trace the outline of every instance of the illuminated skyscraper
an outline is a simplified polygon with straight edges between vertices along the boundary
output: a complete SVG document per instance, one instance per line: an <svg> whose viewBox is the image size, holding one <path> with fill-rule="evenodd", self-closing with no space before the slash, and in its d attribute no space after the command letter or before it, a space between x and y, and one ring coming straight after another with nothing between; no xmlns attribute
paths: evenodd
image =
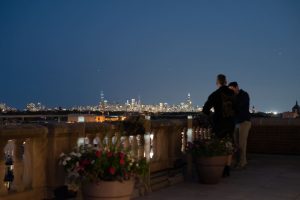
<svg viewBox="0 0 300 200"><path fill-rule="evenodd" d="M103 113L105 110L105 106L106 102L105 102L103 90L102 92L101 90L100 97L99 110Z"/></svg>

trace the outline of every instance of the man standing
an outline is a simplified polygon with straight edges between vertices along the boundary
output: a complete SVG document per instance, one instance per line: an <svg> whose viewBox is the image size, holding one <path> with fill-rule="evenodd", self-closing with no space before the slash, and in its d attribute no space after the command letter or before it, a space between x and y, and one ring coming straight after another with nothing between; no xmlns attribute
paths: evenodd
<svg viewBox="0 0 300 200"><path fill-rule="evenodd" d="M250 99L248 93L241 89L240 90L237 82L232 82L227 86L235 93L236 97L236 109L235 107L236 115L236 126L234 136L236 145L238 146L238 160L237 167L240 168L244 168L247 164L246 154L248 133L251 127L250 114L249 109Z"/></svg>
<svg viewBox="0 0 300 200"><path fill-rule="evenodd" d="M227 136L231 138L233 137L234 127L235 127L234 118L234 109L235 105L234 96L234 92L227 87L226 76L222 74L218 74L216 82L218 89L211 94L205 104L204 103L203 112L208 116L212 107L214 109L212 125L213 131L218 138L223 138ZM227 158L227 163L224 169L223 173L223 177L230 176L230 168L232 157L231 155Z"/></svg>
<svg viewBox="0 0 300 200"><path fill-rule="evenodd" d="M226 136L232 136L234 131L234 92L227 87L226 75L220 74L217 76L217 80L216 82L218 89L211 94L205 104L204 103L203 112L204 114L209 115L212 107L214 110L212 123L213 127L213 131L216 135L216 136L220 138L224 138Z"/></svg>

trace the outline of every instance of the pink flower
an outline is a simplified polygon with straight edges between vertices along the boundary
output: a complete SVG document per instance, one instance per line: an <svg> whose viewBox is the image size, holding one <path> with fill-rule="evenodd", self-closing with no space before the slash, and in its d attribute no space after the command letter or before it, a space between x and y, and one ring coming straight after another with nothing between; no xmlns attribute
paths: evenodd
<svg viewBox="0 0 300 200"><path fill-rule="evenodd" d="M80 166L83 166L84 167L90 164L91 162L92 161L86 159L82 161L80 161Z"/></svg>
<svg viewBox="0 0 300 200"><path fill-rule="evenodd" d="M109 173L112 175L116 174L115 173L115 168L114 167L110 167L109 169Z"/></svg>
<svg viewBox="0 0 300 200"><path fill-rule="evenodd" d="M120 152L119 155L120 158L123 159L124 159L125 155L124 153Z"/></svg>
<svg viewBox="0 0 300 200"><path fill-rule="evenodd" d="M120 161L120 165L124 165L125 164L125 160L121 158Z"/></svg>
<svg viewBox="0 0 300 200"><path fill-rule="evenodd" d="M113 156L113 153L111 152L107 152L107 157L109 158Z"/></svg>
<svg viewBox="0 0 300 200"><path fill-rule="evenodd" d="M96 150L96 157L100 158L102 153L99 149L97 152Z"/></svg>

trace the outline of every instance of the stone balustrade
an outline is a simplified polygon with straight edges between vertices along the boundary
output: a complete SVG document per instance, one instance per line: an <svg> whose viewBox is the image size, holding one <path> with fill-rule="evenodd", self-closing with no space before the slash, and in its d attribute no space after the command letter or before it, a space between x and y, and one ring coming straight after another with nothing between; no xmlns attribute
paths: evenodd
<svg viewBox="0 0 300 200"><path fill-rule="evenodd" d="M13 172L14 178L11 182L7 181L0 185L0 199L6 200L23 199L48 199L53 197L53 189L64 184L64 180L65 174L62 167L58 162L59 157L62 152L69 152L78 145L84 143L89 143L93 145L100 145L104 143L112 143L115 136L121 136L122 144L130 149L132 153L139 157L145 156L150 161L150 174L154 174L174 168L178 160L184 160L186 146L188 142L198 138L209 138L211 130L202 122L191 117L183 119L175 119L153 120L147 117L144 121L145 132L129 133L123 135L117 123L65 123L42 125L27 125L5 126L0 127L0 162L0 181L3 181L8 169ZM272 144L272 132L276 134L274 142L279 142L278 137L283 141L288 141L293 148L294 152L300 154L299 147L293 143L299 144L300 136L300 125L293 120L286 123L280 123L275 128L270 121L254 120L252 129L249 138L249 150L255 153L255 145L259 144L259 150L264 153L263 148L268 148L262 144L264 143ZM13 162L11 166L6 163L7 155L11 156ZM170 184L170 179L165 179L165 185ZM285 137L293 137L291 140ZM278 153L287 153L285 152L275 152Z"/></svg>
<svg viewBox="0 0 300 200"><path fill-rule="evenodd" d="M64 184L65 178L65 174L62 166L59 165L59 157L62 152L69 152L78 145L85 143L89 143L93 145L100 145L104 143L112 143L115 137L122 134L117 123L57 123L59 124L37 125L26 125L6 126L0 127L0 148L2 151L0 159L0 177L3 181L9 167L13 173L14 177L12 181L5 184L0 184L0 197L4 200L25 198L30 199L41 199L53 197L53 189ZM174 161L182 157L182 152L186 143L186 133L188 125L187 120L154 120L146 119L144 123L145 133L131 133L121 137L123 145L131 150L133 154L139 157L146 157L150 163L150 172L159 171L173 167ZM6 165L6 159L5 155L11 155L13 162L11 166Z"/></svg>

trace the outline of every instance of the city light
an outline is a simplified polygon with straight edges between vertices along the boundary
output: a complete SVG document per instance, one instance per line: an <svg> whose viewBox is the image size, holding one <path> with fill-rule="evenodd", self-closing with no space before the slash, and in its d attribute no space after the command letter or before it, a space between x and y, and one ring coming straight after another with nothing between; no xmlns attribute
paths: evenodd
<svg viewBox="0 0 300 200"><path fill-rule="evenodd" d="M39 102L35 103L32 102L27 104L24 109L24 111L31 112L38 112L57 111L61 111L84 112L94 112L99 111L103 113L106 112L119 112L117 111L126 112L140 112L138 113L147 112L155 113L162 112L201 112L202 108L198 106L194 106L191 99L191 95L192 94L188 93L186 100L177 104L172 104L172 105L167 102L160 102L156 104L142 104L141 99L136 100L135 98L128 100L123 104L119 103L111 103L105 99L103 91L101 91L100 96L100 100L98 105L74 106L70 108L64 108L60 107L49 108ZM12 108L8 106L4 103L0 103L0 110L2 113L9 112L16 112L17 110L16 108ZM100 118L98 121L102 121ZM80 121L81 119L77 119Z"/></svg>

